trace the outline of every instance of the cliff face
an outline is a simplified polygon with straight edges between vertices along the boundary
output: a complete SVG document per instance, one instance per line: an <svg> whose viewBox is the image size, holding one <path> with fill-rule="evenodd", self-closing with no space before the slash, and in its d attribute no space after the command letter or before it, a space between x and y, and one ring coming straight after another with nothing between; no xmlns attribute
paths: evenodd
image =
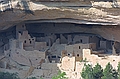
<svg viewBox="0 0 120 79"><path fill-rule="evenodd" d="M86 26L82 27L74 28L73 28L75 32L76 30L80 32L83 31L85 32L98 34L102 36L107 39L112 40L119 41L120 43L120 36L119 38L120 29L119 24L120 26L120 13L119 8L115 8L113 7L118 7L120 6L115 6L115 4L111 2L96 2L98 3L92 2L92 4L89 2L83 2L85 1L79 2L37 2L35 3L31 2L27 2L23 1L25 2L13 2L12 5L13 9L9 10L6 10L2 12L0 12L0 29L1 31L13 26L17 25L21 23L40 23L45 22L62 23L70 23L83 24L87 24ZM92 29L86 27L91 27L87 25L90 24L95 27L90 28ZM79 30L77 29L79 28ZM67 26L66 27L67 29Z"/></svg>
<svg viewBox="0 0 120 79"><path fill-rule="evenodd" d="M77 79L76 76L77 77L76 73L80 73L80 69L82 69L81 64L83 62L75 63L76 58L70 61L71 57L66 59L65 58L65 63L63 65L54 63L59 61L61 56L61 53L69 56L73 55L81 58L80 55L85 54L82 51L84 47L83 44L84 44L83 40L89 40L85 43L87 43L87 48L97 48L104 49L97 52L103 54L104 52L108 53L119 54L120 52L119 47L120 49L120 9L120 4L115 2L85 2L84 0L76 1L71 0L69 3L69 0L62 0L62 2L59 2L59 0L48 2L50 0L45 0L46 2L42 1L44 2L39 2L41 0L36 0L37 2L26 1L22 0L22 1L18 0L20 1L9 2L5 4L3 2L1 7L0 5L0 56L0 60L4 58L6 58L1 62L0 66L4 65L3 66L3 68L7 68L7 65L12 67L9 68L19 69L18 72L22 74L20 75L25 78L31 74L35 75L40 78L44 76L44 77L48 78L52 77L56 72L57 74L58 67L63 70L62 66L68 69L70 69L70 72L66 71L70 74L70 78L72 75L76 78L71 78L72 79ZM70 47L72 42L72 53L71 51L71 47L68 50L70 50L71 54L66 50L65 51L66 47L70 45ZM86 54L90 56L91 50L85 49ZM115 65L119 60L113 60L111 57L110 60ZM93 55L96 57L90 59L94 60L98 59L96 58L102 59L96 55ZM24 65L31 66L29 70L26 70L26 68ZM95 43L94 46L90 45L89 43ZM78 43L78 45L74 47L74 43ZM76 69L78 69L78 72L73 72ZM95 51L91 53L95 53L98 51ZM106 63L106 59L103 59L105 62ZM86 37L87 35L87 38L83 38L84 36ZM71 65L68 67L69 63ZM24 66L25 70L24 69L22 66ZM71 68L73 68L72 72L71 69ZM78 78L81 75L79 74ZM105 43L109 43L108 45ZM72 65L70 62L72 61ZM83 37L79 37L82 36L83 34ZM12 39L15 38L17 39ZM42 51L45 50L44 52ZM75 54L73 53L76 52ZM35 69L33 68L36 67Z"/></svg>

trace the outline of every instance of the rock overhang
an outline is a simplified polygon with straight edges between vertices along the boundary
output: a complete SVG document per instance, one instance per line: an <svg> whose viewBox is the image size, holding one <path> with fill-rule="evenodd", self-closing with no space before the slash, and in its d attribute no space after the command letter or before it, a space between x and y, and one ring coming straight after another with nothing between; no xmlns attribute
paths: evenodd
<svg viewBox="0 0 120 79"><path fill-rule="evenodd" d="M102 36L107 39L112 40L120 41L119 34L119 29L120 21L119 23L120 17L119 12L119 8L95 7L93 7L89 2L88 5L82 6L84 5L72 2L70 3L66 2L41 2L38 4L37 4L30 2L29 5L29 10L25 10L15 9L8 11L1 12L0 16L1 14L0 20L1 18L0 25L0 30L2 31L14 26L21 24L38 23L62 23L75 24L79 26L79 31L81 32L82 30L85 32L98 34ZM92 29L88 29L86 27L91 27L92 25ZM54 5L50 5L53 4L54 3ZM83 25L83 27L80 26ZM84 31L86 29L88 30ZM80 29L81 27L82 29Z"/></svg>

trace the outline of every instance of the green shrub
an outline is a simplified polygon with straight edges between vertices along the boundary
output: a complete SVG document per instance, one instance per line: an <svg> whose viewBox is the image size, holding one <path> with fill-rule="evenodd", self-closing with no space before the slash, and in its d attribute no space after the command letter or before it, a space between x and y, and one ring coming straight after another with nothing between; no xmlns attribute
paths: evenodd
<svg viewBox="0 0 120 79"><path fill-rule="evenodd" d="M113 69L112 65L109 63L106 65L106 67L103 72L103 77L100 79L114 79L112 71Z"/></svg>
<svg viewBox="0 0 120 79"><path fill-rule="evenodd" d="M92 65L88 64L89 65L84 64L84 68L82 70L81 77L84 79L94 79L93 76L93 70Z"/></svg>
<svg viewBox="0 0 120 79"><path fill-rule="evenodd" d="M4 72L0 72L0 79L20 79L17 74L18 73L14 73Z"/></svg>
<svg viewBox="0 0 120 79"><path fill-rule="evenodd" d="M109 62L106 66L105 69L102 69L101 65L99 65L98 63L94 66L96 67L91 67L93 66L88 64L88 65L85 64L83 68L81 73L81 77L84 79L120 79L120 62L118 65L118 70L114 69L113 68L111 64Z"/></svg>
<svg viewBox="0 0 120 79"><path fill-rule="evenodd" d="M100 64L99 66L98 62L95 66L94 68L93 66L93 75L94 79L101 79L101 78L103 75L103 70L101 66Z"/></svg>
<svg viewBox="0 0 120 79"><path fill-rule="evenodd" d="M51 78L54 79L69 79L65 77L66 73L64 72L59 71L58 73L59 74Z"/></svg>

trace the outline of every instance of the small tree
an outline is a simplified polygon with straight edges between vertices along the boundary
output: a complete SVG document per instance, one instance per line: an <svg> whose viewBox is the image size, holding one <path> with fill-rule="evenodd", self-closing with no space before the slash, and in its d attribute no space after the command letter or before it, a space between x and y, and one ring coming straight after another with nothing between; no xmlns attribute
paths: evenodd
<svg viewBox="0 0 120 79"><path fill-rule="evenodd" d="M97 62L97 66L96 64L94 68L93 66L93 73L94 79L101 79L101 78L103 75L103 70L101 66L101 64L100 66Z"/></svg>
<svg viewBox="0 0 120 79"><path fill-rule="evenodd" d="M113 68L111 64L109 62L106 66L106 67L103 72L103 76L102 79L114 79L113 74L112 75Z"/></svg>
<svg viewBox="0 0 120 79"><path fill-rule="evenodd" d="M58 73L59 74L51 78L54 79L68 79L65 77L66 73L64 72L59 71Z"/></svg>
<svg viewBox="0 0 120 79"><path fill-rule="evenodd" d="M93 71L92 66L88 64L89 65L84 64L84 69L83 67L81 75L83 79L93 79Z"/></svg>

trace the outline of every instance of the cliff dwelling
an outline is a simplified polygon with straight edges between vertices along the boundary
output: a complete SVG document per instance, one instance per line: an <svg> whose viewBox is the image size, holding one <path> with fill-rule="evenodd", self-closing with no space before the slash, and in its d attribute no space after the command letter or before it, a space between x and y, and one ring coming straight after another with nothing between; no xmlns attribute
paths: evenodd
<svg viewBox="0 0 120 79"><path fill-rule="evenodd" d="M98 33L95 31L93 30L96 29L101 30L102 28L107 29L111 29L116 27L114 26L104 26L100 25L84 24L66 23L58 23L48 22L45 22L41 23L29 23L19 24L8 29L0 33L1 35L1 42L0 40L1 46L1 54L5 54L10 57L13 55L13 56L17 62L20 62L19 64L28 65L29 65L30 67L31 63L37 66L38 63L38 66L40 61L45 62L45 58L47 57L49 62L53 62L57 63L60 62L60 58L64 57L65 56L74 56L76 57L76 61L78 61L82 60L83 56L83 54L82 50L85 49L91 49L93 54L97 54L99 56L110 55L112 54L119 55L120 51L119 49L120 45L119 41L115 41L114 39L116 38L112 37L109 37L103 36L105 35L109 36L109 34L107 34L101 35L102 34ZM26 55L29 58L34 58L29 60L32 61L28 63L29 59L26 60L26 62L21 60L21 56L19 60L19 54L21 53L21 51L24 56ZM33 52L37 54L37 53L41 53L40 56L38 55L34 56L36 57L31 57L32 53ZM18 56L16 60L16 57L15 56ZM30 53L26 53L28 52L32 52ZM36 63L34 62L35 60L36 62ZM27 55L31 55L29 56ZM13 59L14 61L14 58ZM18 61L17 60L18 59Z"/></svg>
<svg viewBox="0 0 120 79"><path fill-rule="evenodd" d="M115 70L117 66L120 61L120 11L119 13L120 5L120 0L92 0L94 1L88 0L32 0L0 0L0 72L10 72L15 73L17 72L21 79L27 79L25 78L35 77L38 79L42 78L45 79L50 79L57 74L59 70L66 73L67 79L82 79L80 75L81 71L85 64L90 64L94 67L98 63L104 68L109 61Z"/></svg>

